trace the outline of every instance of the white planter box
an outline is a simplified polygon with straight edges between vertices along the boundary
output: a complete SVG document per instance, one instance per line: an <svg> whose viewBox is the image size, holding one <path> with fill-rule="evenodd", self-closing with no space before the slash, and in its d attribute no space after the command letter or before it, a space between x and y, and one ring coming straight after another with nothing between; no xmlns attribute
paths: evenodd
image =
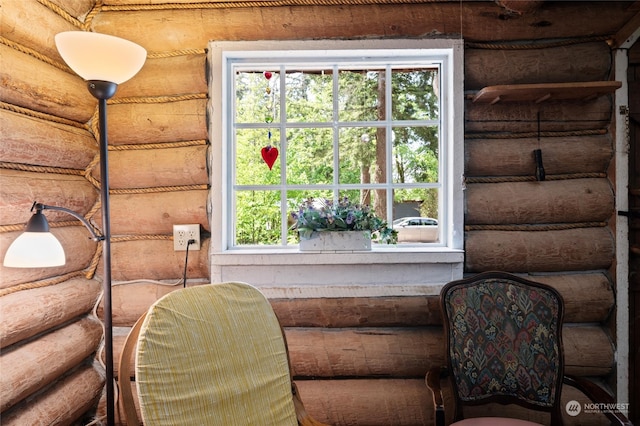
<svg viewBox="0 0 640 426"><path fill-rule="evenodd" d="M310 239L301 239L299 247L300 251L327 252L342 252L367 251L371 251L371 236L370 231L329 231L325 232L313 232Z"/></svg>

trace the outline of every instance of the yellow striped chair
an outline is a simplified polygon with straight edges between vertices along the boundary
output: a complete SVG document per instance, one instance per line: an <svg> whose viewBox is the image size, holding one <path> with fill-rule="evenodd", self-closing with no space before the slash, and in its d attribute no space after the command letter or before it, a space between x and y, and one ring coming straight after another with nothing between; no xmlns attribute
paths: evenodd
<svg viewBox="0 0 640 426"><path fill-rule="evenodd" d="M124 378L131 367L132 351L137 348L135 355L135 378L142 421L144 425L191 426L201 425L214 426L252 425L268 426L323 425L306 414L291 377L286 341L278 320L269 302L259 290L245 283L224 283L199 286L177 290L159 299L137 322L128 336L120 358L119 372ZM120 398L128 426L140 424L128 380L120 390Z"/></svg>

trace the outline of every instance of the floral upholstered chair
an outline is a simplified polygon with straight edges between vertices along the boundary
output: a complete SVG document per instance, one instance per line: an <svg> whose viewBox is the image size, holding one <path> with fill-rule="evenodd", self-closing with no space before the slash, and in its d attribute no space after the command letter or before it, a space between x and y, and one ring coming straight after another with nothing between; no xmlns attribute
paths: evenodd
<svg viewBox="0 0 640 426"><path fill-rule="evenodd" d="M224 283L192 287L171 292L155 302L133 327L126 341L120 358L119 373L121 377L120 396L128 426L140 424L128 378L131 367L132 351L135 351L135 377L142 421L144 425L189 426L197 425L323 426L306 413L291 377L287 348L284 334L268 300L258 289L244 283Z"/></svg>
<svg viewBox="0 0 640 426"><path fill-rule="evenodd" d="M447 369L432 369L427 375L427 384L433 392L436 411L436 424L444 425L445 419L440 380L444 372L449 373L455 404L453 419L456 425L524 426L538 424L524 420L487 417L464 419L463 407L488 403L513 404L549 413L549 424L555 426L563 424L560 396L563 382L577 387L591 398L601 400L609 395L589 382L575 378L565 378L562 341L563 299L553 287L501 272L487 272L468 278L448 283L440 292L446 344ZM620 413L611 413L607 416L617 424L625 424L626 418Z"/></svg>

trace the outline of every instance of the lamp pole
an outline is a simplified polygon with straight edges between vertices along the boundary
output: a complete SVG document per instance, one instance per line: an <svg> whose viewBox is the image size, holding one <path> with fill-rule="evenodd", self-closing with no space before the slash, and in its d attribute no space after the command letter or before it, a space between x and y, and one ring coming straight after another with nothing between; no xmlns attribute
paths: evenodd
<svg viewBox="0 0 640 426"><path fill-rule="evenodd" d="M104 346L106 378L106 402L107 426L115 426L115 417L112 308L111 289L112 285L111 270L111 238L109 192L107 118L106 116L107 100L115 94L118 85L132 78L141 68L145 62L147 53L145 49L130 41L109 35L82 31L69 31L56 34L55 41L60 55L70 68L85 80L89 91L98 100L99 142L101 186L100 184L103 242L103 264L104 268L103 287Z"/></svg>
<svg viewBox="0 0 640 426"><path fill-rule="evenodd" d="M107 426L115 426L115 406L113 344L112 309L112 297L111 292L112 288L111 269L111 249L110 240L111 236L110 217L109 192L108 151L107 120L106 110L107 106L107 100L115 94L117 87L117 83L95 80L89 80L87 84L89 92L98 99L100 166L101 194L101 205L103 244L103 312L105 332L104 340L106 379L106 396Z"/></svg>

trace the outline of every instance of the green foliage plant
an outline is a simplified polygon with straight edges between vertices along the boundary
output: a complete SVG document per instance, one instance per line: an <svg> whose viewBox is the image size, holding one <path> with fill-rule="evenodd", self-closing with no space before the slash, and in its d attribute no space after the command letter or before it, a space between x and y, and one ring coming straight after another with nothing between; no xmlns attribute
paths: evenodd
<svg viewBox="0 0 640 426"><path fill-rule="evenodd" d="M342 197L335 203L331 200L319 198L309 198L302 203L297 211L290 213L295 223L291 228L297 230L301 239L310 239L313 232L340 231L370 231L372 240L382 243L393 244L397 243L397 231L389 227L386 221L376 216L369 206L351 202L347 197Z"/></svg>

